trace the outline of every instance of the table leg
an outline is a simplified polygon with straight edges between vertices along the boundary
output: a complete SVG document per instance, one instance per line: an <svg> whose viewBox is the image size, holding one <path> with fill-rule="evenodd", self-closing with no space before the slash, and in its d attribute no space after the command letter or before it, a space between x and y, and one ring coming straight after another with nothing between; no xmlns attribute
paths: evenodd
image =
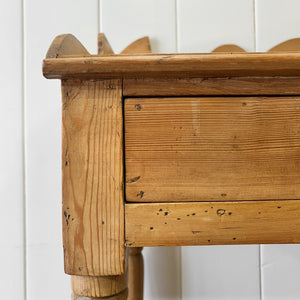
<svg viewBox="0 0 300 300"><path fill-rule="evenodd" d="M128 300L142 300L143 298L143 277L144 269L142 251L143 248L129 248L128 267Z"/></svg>

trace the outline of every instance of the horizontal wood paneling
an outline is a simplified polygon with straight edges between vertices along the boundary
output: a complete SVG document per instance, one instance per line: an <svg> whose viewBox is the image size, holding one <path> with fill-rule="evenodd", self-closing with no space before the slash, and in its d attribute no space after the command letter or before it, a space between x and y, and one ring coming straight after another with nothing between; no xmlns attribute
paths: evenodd
<svg viewBox="0 0 300 300"><path fill-rule="evenodd" d="M123 84L123 96L191 96L208 95L300 95L300 77L237 77L209 78L203 78L186 78L168 79L164 78L154 79L139 79L124 79Z"/></svg>
<svg viewBox="0 0 300 300"><path fill-rule="evenodd" d="M300 243L300 221L299 217L300 209L300 200L287 200L285 201L254 201L232 202L156 203L126 204L125 209L126 216L125 220L126 236L126 245L129 247L166 246L209 245L218 245L270 243Z"/></svg>
<svg viewBox="0 0 300 300"><path fill-rule="evenodd" d="M125 106L126 197L127 201L140 202L205 201L296 199L300 198L300 125L298 121L300 117L300 97L220 97L210 98L200 97L198 98L186 98L126 99Z"/></svg>

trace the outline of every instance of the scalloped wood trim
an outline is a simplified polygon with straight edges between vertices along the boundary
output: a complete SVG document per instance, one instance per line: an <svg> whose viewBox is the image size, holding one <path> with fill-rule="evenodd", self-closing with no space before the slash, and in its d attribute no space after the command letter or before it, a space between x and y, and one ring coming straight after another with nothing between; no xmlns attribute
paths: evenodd
<svg viewBox="0 0 300 300"><path fill-rule="evenodd" d="M248 53L238 46L234 45L224 45L217 48L211 53L198 53L162 54L142 55L150 53L150 45L148 37L141 38L130 45L122 51L121 55L90 55L87 51L75 37L69 34L56 37L51 45L46 58L43 62L43 73L46 78L102 78L133 78L137 76L146 76L150 78L166 76L170 77L186 76L184 77L233 76L299 76L300 72L299 61L300 39L293 39L274 47L268 53Z"/></svg>
<svg viewBox="0 0 300 300"><path fill-rule="evenodd" d="M299 52L300 50L300 38L295 38L283 42L275 46L268 51L269 52Z"/></svg>
<svg viewBox="0 0 300 300"><path fill-rule="evenodd" d="M125 48L120 54L141 54L152 53L150 43L149 37L147 36L145 36L135 41Z"/></svg>
<svg viewBox="0 0 300 300"><path fill-rule="evenodd" d="M98 54L101 55L107 55L114 54L114 51L113 51L111 46L108 41L104 33L99 33L98 36Z"/></svg>
<svg viewBox="0 0 300 300"><path fill-rule="evenodd" d="M300 38L295 38L283 42L273 47L268 51L266 52L300 52ZM213 50L212 53L236 53L247 52L242 48L234 44L226 44L218 47Z"/></svg>
<svg viewBox="0 0 300 300"><path fill-rule="evenodd" d="M218 52L225 53L234 53L247 52L244 49L236 45L232 44L224 44L226 45L222 45L216 48L211 52L214 53L220 53Z"/></svg>
<svg viewBox="0 0 300 300"><path fill-rule="evenodd" d="M66 55L77 55L86 56L91 54L86 50L86 49L79 41L76 37L71 34L64 34L56 37L53 41L46 55L46 58L58 58L59 56Z"/></svg>
<svg viewBox="0 0 300 300"><path fill-rule="evenodd" d="M71 34L64 34L56 37L53 41L46 55L46 59L52 58L56 58L64 56L90 56L90 54L83 45L79 42L77 38ZM128 46L120 53L121 55L128 54L147 54L152 53L150 44L149 37L145 36L135 41ZM295 38L283 42L271 48L268 52L300 52L300 38ZM98 38L98 55L112 55L114 54L113 50L108 41L104 33L99 33ZM248 53L244 49L237 45L233 44L226 44L218 47L213 50L212 53Z"/></svg>

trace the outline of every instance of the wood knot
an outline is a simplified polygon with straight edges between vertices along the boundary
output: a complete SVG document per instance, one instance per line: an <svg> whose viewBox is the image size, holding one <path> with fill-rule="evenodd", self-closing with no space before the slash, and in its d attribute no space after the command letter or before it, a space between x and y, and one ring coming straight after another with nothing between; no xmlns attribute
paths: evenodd
<svg viewBox="0 0 300 300"><path fill-rule="evenodd" d="M217 214L221 216L222 215L224 215L226 211L223 209L218 209L217 212Z"/></svg>
<svg viewBox="0 0 300 300"><path fill-rule="evenodd" d="M137 195L137 197L142 198L143 198L144 194L144 191L140 191Z"/></svg>
<svg viewBox="0 0 300 300"><path fill-rule="evenodd" d="M136 104L135 107L138 111L141 111L142 110L142 106L140 104Z"/></svg>
<svg viewBox="0 0 300 300"><path fill-rule="evenodd" d="M126 181L127 184L134 183L138 181L141 177L139 176L132 178Z"/></svg>

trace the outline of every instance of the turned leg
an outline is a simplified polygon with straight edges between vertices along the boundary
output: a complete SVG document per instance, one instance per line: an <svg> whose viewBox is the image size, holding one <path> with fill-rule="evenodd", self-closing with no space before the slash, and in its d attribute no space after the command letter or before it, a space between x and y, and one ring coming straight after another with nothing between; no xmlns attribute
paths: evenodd
<svg viewBox="0 0 300 300"><path fill-rule="evenodd" d="M127 291L120 294L114 296L103 298L93 298L81 296L78 296L74 294L72 296L72 300L126 300L127 298L127 292Z"/></svg>
<svg viewBox="0 0 300 300"><path fill-rule="evenodd" d="M112 300L127 300L127 282L125 274L121 275L111 276L71 276L72 292L73 290L72 300L95 300L99 299Z"/></svg>
<svg viewBox="0 0 300 300"><path fill-rule="evenodd" d="M144 271L142 251L143 248L129 248L128 267L128 300L142 300L143 298L143 275Z"/></svg>

